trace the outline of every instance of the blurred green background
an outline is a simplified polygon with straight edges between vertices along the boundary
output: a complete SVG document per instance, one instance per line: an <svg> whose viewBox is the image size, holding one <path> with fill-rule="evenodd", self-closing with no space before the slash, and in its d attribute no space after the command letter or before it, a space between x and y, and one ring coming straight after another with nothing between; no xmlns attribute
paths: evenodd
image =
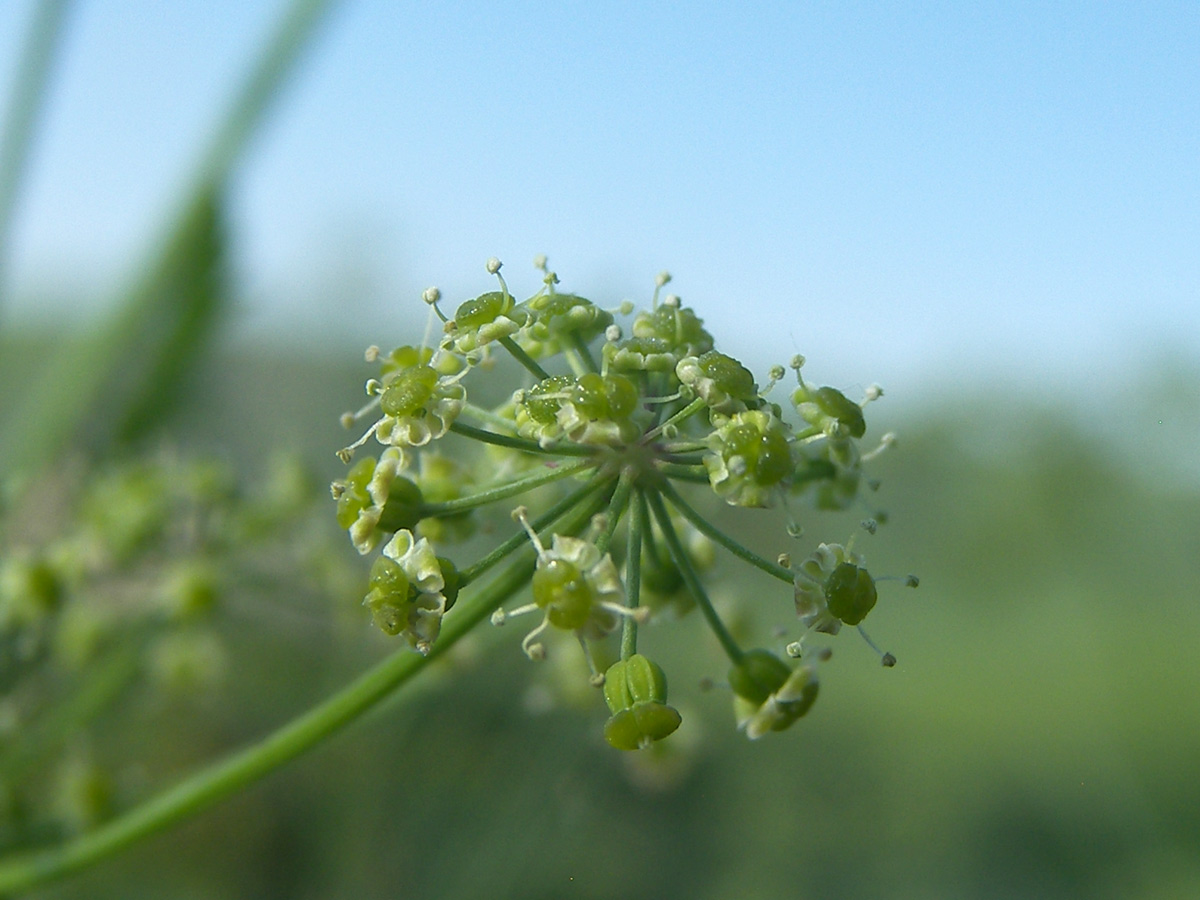
<svg viewBox="0 0 1200 900"><path fill-rule="evenodd" d="M566 671L527 662L512 631L483 630L366 720L216 809L32 896L40 898L661 897L1113 898L1147 900L1200 896L1200 700L1193 656L1200 636L1200 363L1187 348L1194 312L1195 182L1179 175L1196 132L1186 34L1166 12L1141 32L1105 18L1092 41L1067 28L1078 58L1047 101L1039 86L1058 65L1062 22L1006 20L998 43L982 15L948 63L935 50L963 23L900 22L924 41L909 60L887 21L859 10L848 18L786 23L829 53L796 62L767 53L738 69L749 86L768 84L776 136L748 148L711 113L704 43L677 69L667 53L646 78L617 60L627 79L667 86L645 108L674 110L661 195L653 168L628 181L603 166L609 156L636 167L659 120L629 114L624 92L593 84L621 137L614 152L584 129L564 153L491 155L471 86L413 87L414 117L463 114L449 143L407 144L385 128L373 139L410 153L396 206L427 210L443 189L459 203L410 233L403 286L447 276L478 288L479 267L446 276L447 263L509 241L530 257L556 232L585 275L569 285L607 307L662 261L696 273L685 297L702 317L746 322L745 285L755 285L770 335L714 332L756 372L799 349L840 388L879 378L890 393L870 410L868 439L894 429L901 443L872 466L890 522L865 545L873 573L920 574L919 591L885 583L869 631L900 663L889 671L851 634L836 640L815 711L789 731L751 744L734 730L727 690L699 691L699 679L724 675L719 653L697 621L645 631L645 643L666 666L686 724L657 754L618 754L602 742L602 705L565 652ZM386 308L363 300L376 273L352 251L322 278L298 269L283 302L258 302L262 230L290 216L292 179L326 185L302 166L273 165L267 201L237 180L246 145L305 39L293 34L250 80L175 199L145 258L79 237L84 265L53 301L35 291L10 297L4 269L29 140L9 107L0 199L0 473L5 479L67 448L104 459L166 446L219 457L252 483L276 448L297 453L324 482L341 475L339 415L362 395L362 345L420 339L405 293L388 286ZM330 506L327 535L342 548L350 583L328 599L263 588L222 608L226 679L213 691L168 703L136 688L95 732L93 750L126 805L289 720L390 651L358 606L367 569L336 530ZM795 622L787 590L721 563L716 592L758 636ZM1154 103L1130 102L1119 79L1074 93L1115 48L1129 72L1147 54L1164 65ZM554 88L545 68L527 67L504 87L515 132L545 125L523 77ZM717 511L765 556L793 548L783 523ZM832 521L801 515L811 541L845 539L858 516ZM325 82L300 121L322 123L342 98ZM1116 106L1139 113L1115 122L1082 167L1077 155ZM255 23L222 49L231 71L267 14L255 6ZM718 108L756 116L741 86L726 86ZM614 238L587 254L591 203ZM355 131L324 126L287 132L287 147L326 131L351 144ZM698 187L731 157L746 161L716 192ZM298 33L315 26L322 3L291 3ZM866 41L825 42L826 27L843 38L859 16L873 25ZM560 124L598 104L556 94ZM494 36L447 29L462 57ZM573 62L604 83L603 45ZM619 42L646 25L626 9L609 40ZM1155 340L1123 341L1143 319L1161 325ZM960 69L995 93L957 92ZM438 81L446 69L418 55L410 65ZM782 102L793 88L816 101L797 112ZM928 134L958 135L969 110L969 139L929 143ZM198 142L173 135L169 145L190 160ZM678 84L704 97L671 107ZM821 79L772 82L780 68ZM976 68L974 45L1003 48ZM586 43L591 25L570 19L571 36ZM940 106L913 99L946 84ZM256 202L276 216L246 225ZM115 270L129 279L100 303ZM722 28L689 17L712 41ZM305 255L296 239L282 269ZM483 166L459 180L464 157ZM860 80L856 54L875 63ZM333 179L329 192L363 190ZM582 172L590 189L569 193Z"/></svg>
<svg viewBox="0 0 1200 900"><path fill-rule="evenodd" d="M921 574L919 591L884 585L870 631L901 663L886 671L852 634L834 642L818 706L791 731L751 744L734 731L727 693L697 691L698 678L723 673L719 655L698 622L646 632L646 642L667 666L686 723L661 757L619 754L602 743L600 699L547 703L546 681L580 674L528 663L510 632L487 633L421 680L433 682L201 818L35 896L44 897L736 897L1179 898L1200 891L1200 716L1193 661L1200 625L1195 586L1200 580L1200 495L1194 478L1145 462L1137 447L1101 437L1072 410L1044 405L1044 398L976 396L879 406L876 427L899 429L902 444L878 462L881 501L893 518L866 546L873 571ZM232 655L225 683L218 693L172 707L132 705L103 730L103 754L124 784L156 785L285 721L388 651L345 595L329 606L265 595L226 611L223 632ZM242 462L261 459L264 448L283 443L335 475L336 418L364 368L289 347L217 348L189 378L183 401L163 427L174 443ZM725 567L718 594L751 611L759 634L790 621L787 591ZM789 544L780 519L753 532L750 543L768 554ZM1140 386L1124 401L1168 404L1173 378ZM851 524L818 527L831 540ZM3 359L17 360L10 337Z"/></svg>

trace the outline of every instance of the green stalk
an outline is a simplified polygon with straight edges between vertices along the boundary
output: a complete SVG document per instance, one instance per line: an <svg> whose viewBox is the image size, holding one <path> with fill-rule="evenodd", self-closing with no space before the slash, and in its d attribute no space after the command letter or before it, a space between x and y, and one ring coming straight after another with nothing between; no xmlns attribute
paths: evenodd
<svg viewBox="0 0 1200 900"><path fill-rule="evenodd" d="M44 0L38 5L18 66L5 120L0 135L0 308L3 308L10 241L20 184L26 170L38 117L44 107L49 76L56 51L60 43L69 0Z"/></svg>
<svg viewBox="0 0 1200 900"><path fill-rule="evenodd" d="M697 397L685 406L678 410L667 419L645 434L642 441L647 441L656 437L671 425L677 425L708 407L706 403L702 398Z"/></svg>
<svg viewBox="0 0 1200 900"><path fill-rule="evenodd" d="M640 561L642 549L643 526L647 516L643 490L637 490L633 498L634 508L631 512L627 537L625 578L626 584L627 605L632 609L637 608L640 602ZM625 661L636 653L637 643L637 622L633 616L624 616L623 620L621 640L620 658Z"/></svg>
<svg viewBox="0 0 1200 900"><path fill-rule="evenodd" d="M636 470L628 466L622 470L615 490L609 504L606 528L596 541L597 547L602 554L607 552L616 528L627 509L634 484L637 478Z"/></svg>
<svg viewBox="0 0 1200 900"><path fill-rule="evenodd" d="M460 422L456 422L451 425L451 432L486 443L535 454L563 456L592 456L595 452L595 448L576 444L555 444L545 448L535 441L524 438L478 429Z"/></svg>
<svg viewBox="0 0 1200 900"><path fill-rule="evenodd" d="M527 533L522 529L518 529L515 533L478 561L460 572L461 583L463 587L476 579L529 541ZM530 524L534 531L538 532L579 504L590 494L595 492L606 486L606 481L594 478L561 500L545 513L532 520Z"/></svg>
<svg viewBox="0 0 1200 900"><path fill-rule="evenodd" d="M703 465L688 465L666 462L656 462L655 466L656 470L669 477L678 480L682 480L697 484L701 483L708 484L710 480L707 470Z"/></svg>
<svg viewBox="0 0 1200 900"><path fill-rule="evenodd" d="M448 501L424 504L420 508L422 517L436 517L460 513L520 494L537 487L560 480L597 465L592 459L585 459L580 461L554 467L547 466L535 473L472 495Z"/></svg>
<svg viewBox="0 0 1200 900"><path fill-rule="evenodd" d="M524 367L540 381L551 377L539 364L510 337L505 336L498 339L499 343Z"/></svg>
<svg viewBox="0 0 1200 900"><path fill-rule="evenodd" d="M587 343L578 332L573 331L569 333L572 346L589 372L599 373L600 369Z"/></svg>
<svg viewBox="0 0 1200 900"><path fill-rule="evenodd" d="M695 569L682 546L659 493L646 491L646 498L662 533L670 555L708 623L726 654L735 665L742 661L744 653L720 618L712 604Z"/></svg>
<svg viewBox="0 0 1200 900"><path fill-rule="evenodd" d="M257 743L201 771L81 837L50 848L20 854L0 861L0 895L25 890L94 864L132 844L210 806L260 778L336 733L398 689L498 608L505 599L527 583L534 568L533 547L520 559L513 562L499 577L448 615L439 637L426 657L407 649L394 652L342 690Z"/></svg>
<svg viewBox="0 0 1200 900"><path fill-rule="evenodd" d="M660 488L663 494L680 513L703 534L722 546L744 561L789 584L794 584L794 575L791 570L756 554L719 530L687 503L669 483L664 483Z"/></svg>

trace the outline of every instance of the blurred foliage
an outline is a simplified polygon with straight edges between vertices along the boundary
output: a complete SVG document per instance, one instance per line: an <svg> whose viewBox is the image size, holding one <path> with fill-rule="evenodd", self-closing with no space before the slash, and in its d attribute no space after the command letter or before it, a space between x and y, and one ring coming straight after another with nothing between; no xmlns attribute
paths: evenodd
<svg viewBox="0 0 1200 900"><path fill-rule="evenodd" d="M1200 717L1190 660L1200 629L1195 587L1200 581L1200 490L1159 470L1147 471L1135 449L1098 439L1089 424L1060 409L974 399L895 416L902 443L879 461L880 501L893 515L869 545L874 569L922 575L919 592L882 588L870 632L901 664L885 671L866 646L843 642L829 667L821 704L799 728L752 745L734 731L728 693L717 687L684 713L684 727L656 753L614 754L602 741L603 703L597 692L561 690L554 662L529 664L507 632L483 632L364 723L201 818L34 897L614 897L1173 898L1200 895ZM325 607L262 587L219 618L228 672L223 690L180 705L133 704L117 709L90 753L123 795L134 796L284 722L387 651L386 641L370 630L352 593ZM177 442L245 463L280 443L331 472L344 387L361 379L352 368L304 352L248 348L211 355L164 426ZM739 574L727 594L762 599L761 620L795 629L777 585ZM703 668L717 658L684 659L687 637L665 643L650 626L644 637L678 679L723 675ZM787 549L782 523L745 538L757 546ZM19 358L10 339L0 359Z"/></svg>

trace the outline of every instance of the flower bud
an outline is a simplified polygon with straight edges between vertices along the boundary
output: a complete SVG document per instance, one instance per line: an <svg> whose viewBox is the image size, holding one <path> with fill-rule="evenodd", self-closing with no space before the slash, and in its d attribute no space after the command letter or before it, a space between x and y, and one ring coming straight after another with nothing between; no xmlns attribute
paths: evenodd
<svg viewBox="0 0 1200 900"><path fill-rule="evenodd" d="M666 679L661 667L639 653L610 666L605 676L604 689L606 701L613 715L606 723L604 731L606 740L616 749L631 750L639 749L668 736L678 728L682 718L675 709L666 705Z"/></svg>

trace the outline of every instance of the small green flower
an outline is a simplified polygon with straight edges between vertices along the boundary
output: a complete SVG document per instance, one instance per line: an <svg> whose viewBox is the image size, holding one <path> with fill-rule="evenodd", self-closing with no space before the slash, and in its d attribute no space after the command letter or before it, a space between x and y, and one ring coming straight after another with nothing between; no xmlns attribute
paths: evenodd
<svg viewBox="0 0 1200 900"><path fill-rule="evenodd" d="M560 406L556 415L557 422L567 437L576 443L615 446L633 442L642 432L632 417L639 407L639 396L636 388L629 379L619 374L600 375L595 373L588 373L579 377Z"/></svg>
<svg viewBox="0 0 1200 900"><path fill-rule="evenodd" d="M863 565L863 558L839 544L822 544L795 571L795 602L797 612L804 624L813 630L836 635L843 623L857 626L873 608L877 600L877 591L873 580Z"/></svg>
<svg viewBox="0 0 1200 900"><path fill-rule="evenodd" d="M571 376L559 375L542 380L528 390L520 391L514 396L515 408L515 422L518 434L537 441L543 446L547 446L562 437L563 429L558 417L563 404L570 401L575 379Z"/></svg>
<svg viewBox="0 0 1200 900"><path fill-rule="evenodd" d="M400 530L384 548L383 553L373 564L370 579L370 590L363 602L371 611L376 625L387 634L403 636L415 650L427 654L439 633L442 618L457 596L458 584L457 571L448 560L436 556L430 543L426 538L416 539L409 530Z"/></svg>
<svg viewBox="0 0 1200 900"><path fill-rule="evenodd" d="M606 703L613 714L606 724L604 730L606 740L617 749L630 750L643 749L673 733L681 722L680 713L666 704L666 677L661 667L641 654L634 654L627 659L619 661L610 666L605 675L604 692Z"/></svg>
<svg viewBox="0 0 1200 900"><path fill-rule="evenodd" d="M420 490L411 480L399 474L405 467L406 459L400 448L388 448L377 461L372 456L361 459L351 468L345 480L334 482L330 489L338 503L337 524L349 532L353 544L360 554L367 554L378 546L384 535L405 528L415 527L423 500Z"/></svg>
<svg viewBox="0 0 1200 900"><path fill-rule="evenodd" d="M709 435L707 442L711 452L706 454L703 461L714 491L732 505L751 507L770 507L795 470L789 441L790 431L780 420L765 411L751 410L737 413Z"/></svg>
<svg viewBox="0 0 1200 900"><path fill-rule="evenodd" d="M625 593L619 573L609 553L602 554L593 542L569 536L554 534L551 549L546 549L524 519L524 510L518 510L519 515L538 551L538 563L531 582L533 602L506 613L500 609L493 617L493 624L502 625L508 618L539 610L543 612L543 621L525 636L521 647L531 659L545 658L545 646L536 640L548 626L573 633L581 640L602 638L616 629L620 616L631 616L644 622L650 613L643 608L633 610L623 605Z"/></svg>
<svg viewBox="0 0 1200 900"><path fill-rule="evenodd" d="M677 365L676 373L681 383L689 386L703 399L713 412L728 416L758 405L759 399L753 375L740 362L718 351L711 350L701 355L684 357Z"/></svg>
<svg viewBox="0 0 1200 900"><path fill-rule="evenodd" d="M771 731L782 731L806 714L816 700L819 687L814 666L802 665L794 669L766 650L752 650L730 669L729 680L734 692L735 713L738 725L754 741Z"/></svg>
<svg viewBox="0 0 1200 900"><path fill-rule="evenodd" d="M713 338L703 327L703 323L691 309L680 306L678 298L672 295L665 298L664 302L652 310L640 313L635 317L632 327L632 333L635 338L661 340L677 361L688 356L698 356L712 350L714 345Z"/></svg>
<svg viewBox="0 0 1200 900"><path fill-rule="evenodd" d="M460 305L450 323L447 323L447 332L454 348L461 353L469 353L500 339L515 334L529 321L528 310L518 306L507 290L487 292Z"/></svg>
<svg viewBox="0 0 1200 900"><path fill-rule="evenodd" d="M419 365L392 373L385 377L380 396L380 407L384 415L373 427L376 438L382 444L400 447L419 447L444 436L461 412L466 400L466 390L459 382L465 369L454 375L442 375L430 365Z"/></svg>
<svg viewBox="0 0 1200 900"><path fill-rule="evenodd" d="M519 337L519 344L534 358L544 358L575 347L575 340L586 344L604 332L613 322L612 314L600 308L585 298L565 293L545 293L530 299L524 305L529 314L526 325Z"/></svg>
<svg viewBox="0 0 1200 900"><path fill-rule="evenodd" d="M635 337L627 339L607 342L603 347L602 354L606 370L621 372L673 372L679 358L667 341L653 337Z"/></svg>

